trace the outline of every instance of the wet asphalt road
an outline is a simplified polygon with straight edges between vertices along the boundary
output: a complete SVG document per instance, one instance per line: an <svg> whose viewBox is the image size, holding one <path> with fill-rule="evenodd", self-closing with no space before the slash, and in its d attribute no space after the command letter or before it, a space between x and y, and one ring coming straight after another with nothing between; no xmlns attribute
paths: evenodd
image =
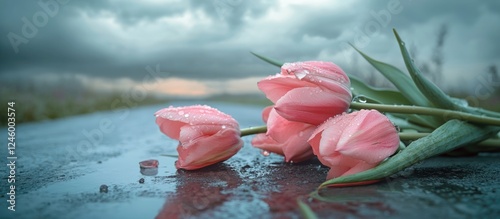
<svg viewBox="0 0 500 219"><path fill-rule="evenodd" d="M9 191L6 138L0 139L5 148L0 151L2 177L1 186L0 218L223 218L301 218L295 200L300 199L309 204L320 218L498 218L500 214L500 154L484 154L474 157L439 157L428 160L374 185L358 187L327 189L321 193L329 197L330 203L309 199L307 195L323 182L328 169L315 160L299 164L285 164L280 156L273 155L265 157L249 143L251 138L245 137L245 146L239 154L224 163L196 171L176 171L173 165L176 159L160 154L175 154L177 143L160 133L154 121L153 113L166 105L158 105L138 108L96 113L57 120L16 125L16 169L15 212L8 210ZM213 102L208 104L235 117L242 128L262 124L260 107ZM158 159L160 164L156 175L140 173L138 162L147 159ZM176 106L196 104L201 102L179 102L170 103ZM102 185L106 185L107 193L99 191Z"/></svg>

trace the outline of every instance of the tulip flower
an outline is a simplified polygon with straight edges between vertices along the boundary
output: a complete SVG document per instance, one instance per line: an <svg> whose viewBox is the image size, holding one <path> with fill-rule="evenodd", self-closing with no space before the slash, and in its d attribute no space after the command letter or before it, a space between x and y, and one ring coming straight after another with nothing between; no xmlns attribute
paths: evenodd
<svg viewBox="0 0 500 219"><path fill-rule="evenodd" d="M240 137L240 130L237 121L230 116L208 106L199 106L175 107L171 107L160 110L155 113L156 118L156 122L163 133L169 137L180 141L177 148L180 158L175 162L176 168L190 170L197 169L227 160L235 154L242 148L243 142Z"/></svg>
<svg viewBox="0 0 500 219"><path fill-rule="evenodd" d="M319 125L329 118L336 115L347 111L352 98L350 87L350 82L348 77L341 68L331 62L307 61L308 62L286 63L281 67L281 73L274 76L270 76L258 82L258 86L275 105L275 109L281 116L290 121L300 122L315 125Z"/></svg>
<svg viewBox="0 0 500 219"><path fill-rule="evenodd" d="M396 151L399 145L399 137L396 129L392 123L386 116L375 110L362 110L347 114L342 114L328 120L317 128L313 133L308 141L311 145L315 155L317 156L321 163L331 168L328 174L327 179L356 173L373 168Z"/></svg>
<svg viewBox="0 0 500 219"><path fill-rule="evenodd" d="M263 112L263 118L267 125L267 133L256 135L252 140L252 145L265 151L282 155L285 157L285 161L294 163L307 160L314 156L311 147L307 141L310 136L316 127L309 124L289 121L280 116L272 106L264 109Z"/></svg>

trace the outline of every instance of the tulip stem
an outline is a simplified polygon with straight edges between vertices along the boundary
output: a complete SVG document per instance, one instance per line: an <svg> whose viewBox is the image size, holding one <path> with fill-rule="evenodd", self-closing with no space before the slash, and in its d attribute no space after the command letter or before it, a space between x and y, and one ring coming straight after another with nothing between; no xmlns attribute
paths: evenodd
<svg viewBox="0 0 500 219"><path fill-rule="evenodd" d="M399 139L403 141L416 140L427 136L431 133L399 133ZM478 146L495 147L499 147L500 145L500 139L487 139L477 144Z"/></svg>
<svg viewBox="0 0 500 219"><path fill-rule="evenodd" d="M426 107L417 106L397 105L375 104L370 103L366 103L352 102L349 108L356 109L373 109L378 110L384 112L396 113L413 114L418 114L425 115L438 116L447 120L456 119L467 121L472 123L476 123L488 125L500 126L500 118L489 117L482 115L476 115L468 113L458 111L448 110Z"/></svg>
<svg viewBox="0 0 500 219"><path fill-rule="evenodd" d="M266 133L267 131L267 126L255 126L257 127L252 127L241 129L241 137L249 135L257 134L262 133Z"/></svg>

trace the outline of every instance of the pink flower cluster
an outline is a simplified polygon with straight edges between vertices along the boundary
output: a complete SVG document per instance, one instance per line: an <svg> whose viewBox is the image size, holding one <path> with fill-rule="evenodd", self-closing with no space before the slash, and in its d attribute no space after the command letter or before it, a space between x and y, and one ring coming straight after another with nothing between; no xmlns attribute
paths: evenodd
<svg viewBox="0 0 500 219"><path fill-rule="evenodd" d="M310 61L306 62L287 63L282 66L280 73L263 79L257 85L274 104L263 110L262 117L267 126L267 132L256 135L252 140L252 145L265 151L284 156L286 162L301 162L317 156L321 163L331 168L328 174L327 179L360 172L374 167L395 152L399 144L398 133L390 120L378 111L372 110L364 110L347 113L352 97L349 78L340 67L330 62ZM189 107L167 108L156 112L156 122L164 134L179 141L178 149L179 158L175 167L189 170L203 167L226 160L238 152L243 145L238 124L232 117L208 106L193 106Z"/></svg>

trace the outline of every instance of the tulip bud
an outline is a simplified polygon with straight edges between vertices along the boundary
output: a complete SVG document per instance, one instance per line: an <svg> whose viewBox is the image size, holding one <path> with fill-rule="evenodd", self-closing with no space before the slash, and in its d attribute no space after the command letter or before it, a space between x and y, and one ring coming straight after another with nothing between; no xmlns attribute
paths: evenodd
<svg viewBox="0 0 500 219"><path fill-rule="evenodd" d="M177 149L180 158L176 162L176 168L190 170L197 169L227 160L235 154L242 148L243 142L240 137L240 130L237 121L230 116L208 106L199 106L175 107L171 107L160 110L155 113L157 123L161 132L173 139L180 140Z"/></svg>
<svg viewBox="0 0 500 219"><path fill-rule="evenodd" d="M342 114L328 120L317 128L310 137L308 141L311 145L315 155L317 156L321 163L331 168L328 174L327 179L356 173L373 168L396 151L399 145L399 137L395 127L387 117L375 110L362 110L347 114Z"/></svg>
<svg viewBox="0 0 500 219"><path fill-rule="evenodd" d="M275 105L275 109L281 116L290 121L300 122L315 125L319 125L330 117L347 111L352 97L349 78L340 67L330 62L308 61L309 62L286 63L281 67L281 74L271 76L259 81L258 86Z"/></svg>

